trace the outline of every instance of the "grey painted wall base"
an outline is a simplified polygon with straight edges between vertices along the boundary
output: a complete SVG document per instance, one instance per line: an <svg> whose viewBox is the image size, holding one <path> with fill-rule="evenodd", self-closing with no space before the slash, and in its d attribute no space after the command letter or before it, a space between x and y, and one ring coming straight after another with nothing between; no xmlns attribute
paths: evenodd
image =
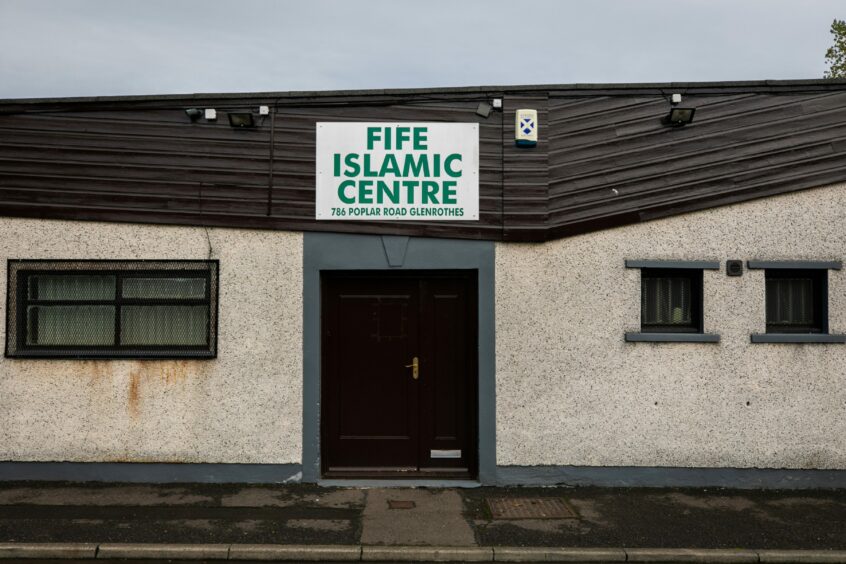
<svg viewBox="0 0 846 564"><path fill-rule="evenodd" d="M543 466L529 467L505 466L497 468L497 485L548 486L555 485L574 486L627 487L718 487L744 489L837 489L846 488L846 470L767 469L749 468L682 468L660 467L590 467L568 466Z"/></svg>
<svg viewBox="0 0 846 564"><path fill-rule="evenodd" d="M846 489L846 470L702 468L540 466L532 467L504 466L496 469L496 485L548 486L653 487L719 487L744 489ZM235 483L276 484L301 482L302 468L299 464L179 464L157 463L85 463L63 462L0 462L0 481L52 481L150 483ZM434 481L425 484L398 480L319 480L320 485L354 487L395 487L412 485L434 487L477 487L481 483L470 481Z"/></svg>
<svg viewBox="0 0 846 564"><path fill-rule="evenodd" d="M181 464L159 463L87 463L65 462L0 462L0 481L45 481L154 483L280 483L299 482L301 478L301 464Z"/></svg>

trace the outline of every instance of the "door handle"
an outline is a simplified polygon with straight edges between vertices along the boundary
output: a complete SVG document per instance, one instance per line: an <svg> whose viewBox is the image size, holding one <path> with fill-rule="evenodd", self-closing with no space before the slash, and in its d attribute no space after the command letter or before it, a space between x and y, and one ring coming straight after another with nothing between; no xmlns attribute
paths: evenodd
<svg viewBox="0 0 846 564"><path fill-rule="evenodd" d="M412 361L412 364L404 366L408 368L412 368L412 376L415 381L419 378L419 359L415 356Z"/></svg>

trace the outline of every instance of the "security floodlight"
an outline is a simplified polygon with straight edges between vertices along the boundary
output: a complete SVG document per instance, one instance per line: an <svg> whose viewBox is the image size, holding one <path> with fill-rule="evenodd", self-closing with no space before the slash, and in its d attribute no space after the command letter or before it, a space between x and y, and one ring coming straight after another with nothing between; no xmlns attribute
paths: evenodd
<svg viewBox="0 0 846 564"><path fill-rule="evenodd" d="M492 110L492 106L486 102L480 102L475 112L477 116L478 115L482 117L487 118L490 114Z"/></svg>
<svg viewBox="0 0 846 564"><path fill-rule="evenodd" d="M669 125L675 127L681 127L692 122L696 108L685 108L673 107L667 115L662 120L663 125Z"/></svg>
<svg viewBox="0 0 846 564"><path fill-rule="evenodd" d="M232 127L239 128L249 128L255 125L252 113L248 112L237 112L233 113L231 111L228 115L229 122Z"/></svg>
<svg viewBox="0 0 846 564"><path fill-rule="evenodd" d="M188 108L190 109L185 109L185 113L189 118L191 122L195 122L203 115L203 111L199 109L195 108Z"/></svg>

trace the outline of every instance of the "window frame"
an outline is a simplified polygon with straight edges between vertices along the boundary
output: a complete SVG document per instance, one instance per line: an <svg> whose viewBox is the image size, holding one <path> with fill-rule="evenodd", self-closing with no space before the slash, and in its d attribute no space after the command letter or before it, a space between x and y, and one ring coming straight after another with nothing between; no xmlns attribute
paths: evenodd
<svg viewBox="0 0 846 564"><path fill-rule="evenodd" d="M824 269L786 269L770 268L765 270L765 328L766 334L828 334L828 271ZM768 317L769 309L769 280L794 278L796 277L810 278L812 285L812 310L815 323L807 326L791 325L779 325L771 322Z"/></svg>
<svg viewBox="0 0 846 564"><path fill-rule="evenodd" d="M194 359L214 359L217 355L219 280L219 260L88 260L8 259L7 264L7 295L5 356L9 358L52 359L132 359L143 360ZM27 307L31 305L115 306L115 328L113 345L27 345L28 327ZM121 307L135 305L166 305L207 306L206 345L120 345ZM113 299L63 300L35 300L29 297L27 277L35 275L93 275L115 276L115 294ZM201 298L126 298L122 296L123 280L134 278L174 278L187 276L205 279L205 295Z"/></svg>
<svg viewBox="0 0 846 564"><path fill-rule="evenodd" d="M717 270L721 267L718 261L641 260L640 260L625 260L625 268L640 269L639 300L639 332L627 332L624 337L626 342L695 342L716 343L720 341L720 335L704 333L704 270ZM692 326L681 327L659 326L648 327L643 325L643 281L645 273L670 277L674 275L691 278L691 312Z"/></svg>
<svg viewBox="0 0 846 564"><path fill-rule="evenodd" d="M645 278L684 278L690 280L690 309L691 325L668 325L654 324L646 325L644 319L643 298L641 298L640 329L641 333L678 333L697 334L703 332L703 269L653 268L642 268L641 272L641 297L643 294Z"/></svg>
<svg viewBox="0 0 846 564"><path fill-rule="evenodd" d="M764 321L765 333L753 334L749 337L752 343L792 343L841 344L846 343L846 335L831 334L829 324L829 270L841 270L842 264L840 260L830 261L814 261L792 260L781 261L749 260L746 267L750 270L764 270L765 283L764 290ZM814 283L819 285L822 295L819 299L819 303L814 304L815 313L820 316L819 323L820 331L803 331L798 329L781 331L772 331L767 319L766 280L771 277L771 272L777 272L782 276L789 276L791 272L795 274L799 272L820 272L814 276L818 278Z"/></svg>

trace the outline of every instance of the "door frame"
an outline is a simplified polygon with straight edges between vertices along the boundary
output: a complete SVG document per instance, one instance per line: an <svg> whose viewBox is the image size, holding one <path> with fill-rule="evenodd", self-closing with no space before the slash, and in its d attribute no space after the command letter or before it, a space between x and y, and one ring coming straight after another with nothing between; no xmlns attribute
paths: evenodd
<svg viewBox="0 0 846 564"><path fill-rule="evenodd" d="M321 476L320 436L321 328L321 302L320 281L322 272L341 270L350 271L373 270L399 271L460 270L475 270L477 274L477 333L478 353L475 357L477 369L476 405L477 481L417 478L402 482L408 485L463 485L496 483L495 357L495 242L485 241L306 232L303 236L303 299L302 482L331 483Z"/></svg>
<svg viewBox="0 0 846 564"><path fill-rule="evenodd" d="M321 449L321 477L330 478L375 479L384 478L408 480L421 479L456 479L475 480L478 475L478 357L472 353L478 350L478 271L474 269L431 270L393 270L370 269L366 270L323 270L320 277L321 299L321 324L327 313L324 309L329 298L324 290L331 280L371 280L375 283L385 280L408 280L417 282L419 292L423 281L441 279L460 280L466 284L468 304L472 313L467 319L470 336L465 345L465 353L469 368L466 391L469 401L463 414L467 431L467 471L429 470L422 466L418 458L418 471L404 472L361 470L330 471L325 463L325 458ZM325 336L321 333L321 366L328 364ZM328 430L321 419L320 433L321 445L328 447ZM425 313L419 304L418 317L419 329L422 333L423 317ZM328 376L321 369L321 398ZM329 405L328 399L321 400L321 411ZM418 429L418 440L422 440L423 430ZM417 453L419 457L423 449L418 443Z"/></svg>

